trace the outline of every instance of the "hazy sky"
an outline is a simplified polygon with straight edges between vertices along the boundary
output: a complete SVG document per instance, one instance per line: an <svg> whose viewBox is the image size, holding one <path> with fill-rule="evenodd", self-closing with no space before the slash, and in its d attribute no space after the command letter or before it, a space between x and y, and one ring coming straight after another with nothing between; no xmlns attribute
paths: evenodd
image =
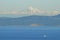
<svg viewBox="0 0 60 40"><path fill-rule="evenodd" d="M18 16L29 15L29 14L32 10L32 15L34 12L37 16L37 14L42 15L49 15L54 14L52 15L59 14L60 12L60 0L0 0L0 15L2 16L6 15L5 16L11 15L10 16L14 15L14 16ZM18 15L16 15L16 14L17 14Z"/></svg>

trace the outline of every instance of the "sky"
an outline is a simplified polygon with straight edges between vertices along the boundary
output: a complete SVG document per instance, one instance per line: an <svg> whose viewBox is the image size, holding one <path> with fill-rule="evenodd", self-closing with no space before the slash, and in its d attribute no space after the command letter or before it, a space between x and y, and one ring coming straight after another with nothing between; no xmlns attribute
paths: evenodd
<svg viewBox="0 0 60 40"><path fill-rule="evenodd" d="M3 17L7 17L5 16L10 17L18 17L23 16L34 15L47 16L52 16L60 14L60 0L0 0L0 18L2 16Z"/></svg>

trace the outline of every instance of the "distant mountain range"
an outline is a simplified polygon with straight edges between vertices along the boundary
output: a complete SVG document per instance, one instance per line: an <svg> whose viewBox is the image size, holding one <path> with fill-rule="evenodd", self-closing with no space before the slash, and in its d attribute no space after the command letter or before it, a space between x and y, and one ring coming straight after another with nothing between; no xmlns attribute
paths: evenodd
<svg viewBox="0 0 60 40"><path fill-rule="evenodd" d="M25 26L60 26L60 13L59 15L53 16L39 16L35 15L22 17L14 18L4 17L0 17L0 26L8 26L12 25Z"/></svg>

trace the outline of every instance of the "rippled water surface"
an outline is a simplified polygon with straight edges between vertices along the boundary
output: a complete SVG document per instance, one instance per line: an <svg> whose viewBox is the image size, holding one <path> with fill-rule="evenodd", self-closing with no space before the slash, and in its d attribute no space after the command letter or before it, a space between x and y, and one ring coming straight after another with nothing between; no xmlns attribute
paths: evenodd
<svg viewBox="0 0 60 40"><path fill-rule="evenodd" d="M24 26L0 26L0 40L60 40L60 27L50 27L46 26L42 27L36 27Z"/></svg>

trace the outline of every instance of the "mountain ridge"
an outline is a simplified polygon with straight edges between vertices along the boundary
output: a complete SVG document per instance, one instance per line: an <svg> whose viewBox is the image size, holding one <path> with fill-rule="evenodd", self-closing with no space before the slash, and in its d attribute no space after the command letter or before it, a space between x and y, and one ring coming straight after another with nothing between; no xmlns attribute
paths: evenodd
<svg viewBox="0 0 60 40"><path fill-rule="evenodd" d="M60 15L56 15L56 16L38 16L39 15L25 16L25 17L18 17L18 18L0 18L0 26L19 25L19 26L31 26L32 25L32 26L60 26ZM59 17L58 17L59 16ZM58 18L58 19L57 19Z"/></svg>

